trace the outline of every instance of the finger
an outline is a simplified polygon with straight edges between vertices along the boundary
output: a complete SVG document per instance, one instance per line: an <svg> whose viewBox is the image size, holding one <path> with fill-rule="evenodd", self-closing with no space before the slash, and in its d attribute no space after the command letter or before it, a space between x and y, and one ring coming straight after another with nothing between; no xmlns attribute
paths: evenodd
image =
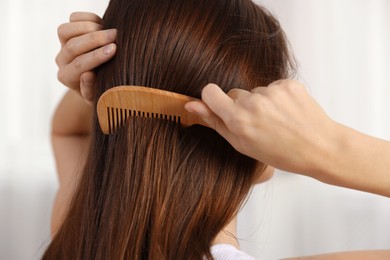
<svg viewBox="0 0 390 260"><path fill-rule="evenodd" d="M75 12L70 15L70 22L88 21L96 23L98 23L102 24L103 22L103 20L97 15L93 13L87 12Z"/></svg>
<svg viewBox="0 0 390 260"><path fill-rule="evenodd" d="M250 92L248 91L247 90L234 88L235 89L231 89L227 94L232 100L236 100L244 97L250 95Z"/></svg>
<svg viewBox="0 0 390 260"><path fill-rule="evenodd" d="M67 64L75 60L79 56L85 53L87 53L95 49L108 44L114 42L116 38L117 30L115 29L108 29L110 30L97 31L93 32L80 36L70 39L61 50L57 57L56 61L59 66L62 65Z"/></svg>
<svg viewBox="0 0 390 260"><path fill-rule="evenodd" d="M202 99L204 103L208 106L213 113L214 113L224 121L228 120L228 119L233 112L234 114L235 105L233 100L225 93L224 93L220 87L214 84L208 84L202 91Z"/></svg>
<svg viewBox="0 0 390 260"><path fill-rule="evenodd" d="M91 71L87 71L89 72L86 72L81 75L80 84L80 91L81 95L84 99L89 105L92 105L94 99L96 94L95 81L96 83L96 74Z"/></svg>
<svg viewBox="0 0 390 260"><path fill-rule="evenodd" d="M115 55L116 49L116 44L112 43L97 49L93 51L79 56L69 64L63 67L58 73L58 78L60 82L67 86L79 86L80 80L81 75L86 72L90 71L95 68L111 59Z"/></svg>
<svg viewBox="0 0 390 260"><path fill-rule="evenodd" d="M202 119L206 119L207 120L203 120L207 123L209 117L214 114L207 106L204 102L200 101L191 101L185 104L185 108L187 111L202 117Z"/></svg>
<svg viewBox="0 0 390 260"><path fill-rule="evenodd" d="M207 123L208 126L216 131L227 140L232 140L232 136L233 137L231 133L224 123L221 118L220 118L215 114L213 112L204 102L200 101L191 101L185 104L185 109L191 113L195 114L201 117L203 121Z"/></svg>
<svg viewBox="0 0 390 260"><path fill-rule="evenodd" d="M202 118L204 122L206 122L209 127L217 131L221 130L222 128L226 128L226 127L222 120L210 110L204 102L200 101L189 101L185 106L186 110L201 117Z"/></svg>
<svg viewBox="0 0 390 260"><path fill-rule="evenodd" d="M262 87L257 87L251 90L250 92L253 94L257 94L266 95L268 91L268 87L260 86Z"/></svg>
<svg viewBox="0 0 390 260"><path fill-rule="evenodd" d="M304 90L305 91L307 90L305 86L303 84L296 80L292 79L284 79L280 80L273 82L267 86L271 89L280 88L281 88L289 92L293 93L296 91L300 91Z"/></svg>
<svg viewBox="0 0 390 260"><path fill-rule="evenodd" d="M66 44L66 42L73 38L92 32L102 30L103 26L100 24L92 22L86 21L81 21L83 22L79 22L65 23L59 26L57 32L62 46Z"/></svg>
<svg viewBox="0 0 390 260"><path fill-rule="evenodd" d="M268 87L272 87L280 85L286 80L284 79L281 79L277 80L269 84Z"/></svg>

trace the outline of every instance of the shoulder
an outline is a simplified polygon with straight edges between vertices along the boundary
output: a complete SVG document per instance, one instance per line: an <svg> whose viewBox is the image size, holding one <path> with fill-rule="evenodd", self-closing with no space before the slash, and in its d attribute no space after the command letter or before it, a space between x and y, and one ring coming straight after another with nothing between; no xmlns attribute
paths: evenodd
<svg viewBox="0 0 390 260"><path fill-rule="evenodd" d="M255 258L249 255L244 252L239 250L233 246L229 244L216 244L211 247L211 253L214 259L217 260L256 260Z"/></svg>

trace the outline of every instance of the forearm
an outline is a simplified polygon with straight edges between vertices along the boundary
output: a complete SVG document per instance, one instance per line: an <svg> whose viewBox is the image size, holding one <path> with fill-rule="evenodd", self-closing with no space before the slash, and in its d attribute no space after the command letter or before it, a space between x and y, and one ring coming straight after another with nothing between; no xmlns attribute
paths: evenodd
<svg viewBox="0 0 390 260"><path fill-rule="evenodd" d="M69 204L74 192L85 162L89 144L91 128L91 121L92 109L75 91L68 91L60 102L54 114L52 122L52 146L56 161L57 171L59 183L59 189L54 203L52 215L52 226L51 230L53 235L57 232L67 212Z"/></svg>
<svg viewBox="0 0 390 260"><path fill-rule="evenodd" d="M91 129L92 107L86 104L85 100L82 99L78 94L73 91L68 91L64 96L57 108L54 115L52 122L52 135L63 136L75 136L90 135Z"/></svg>
<svg viewBox="0 0 390 260"><path fill-rule="evenodd" d="M336 138L332 139L336 142L332 145L329 145L329 150L322 160L317 163L321 166L316 174L317 179L323 182L335 185L364 191L390 197L390 142L366 135L338 123L334 131Z"/></svg>
<svg viewBox="0 0 390 260"><path fill-rule="evenodd" d="M390 250L369 250L365 251L358 251L344 252L332 253L320 255L297 257L285 259L286 260L348 260L352 259L357 260L368 260L366 259L385 260L390 259Z"/></svg>

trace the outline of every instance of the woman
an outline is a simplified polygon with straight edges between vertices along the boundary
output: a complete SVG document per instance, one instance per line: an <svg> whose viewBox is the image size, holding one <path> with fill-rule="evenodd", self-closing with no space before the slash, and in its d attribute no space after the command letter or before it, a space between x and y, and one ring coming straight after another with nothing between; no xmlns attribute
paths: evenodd
<svg viewBox="0 0 390 260"><path fill-rule="evenodd" d="M223 243L238 247L234 234L234 223L236 214L254 183L258 181L267 166L239 153L212 129L194 125L186 129L172 123L155 119L133 118L114 135L103 135L96 120L95 106L98 98L106 89L121 85L139 85L168 90L200 98L203 86L210 81L227 87L223 91L228 92L232 86L248 90L289 76L291 62L284 35L277 21L265 10L255 5L249 0L135 0L129 1L111 0L104 16L104 28L117 28L117 44L116 57L97 69L97 93L93 100L93 110L73 92L69 92L58 107L53 123L53 142L60 180L60 188L53 211L53 240L44 255L43 259L197 259L217 257L215 244ZM93 117L92 127L88 122Z"/></svg>
<svg viewBox="0 0 390 260"><path fill-rule="evenodd" d="M203 93L204 101L210 107L205 107L201 104L192 104L191 110L201 115L213 126L222 126L213 121L223 120L228 129L216 129L234 144L235 140L242 140L248 145L244 148L236 146L242 152L286 170L299 172L321 180L332 180L333 185L344 186L390 196L388 187L389 175L387 170L389 161L388 157L390 153L389 142L367 136L338 124L326 116L324 112L299 83L291 80L282 80L272 84L267 88L258 88L248 92L242 91L237 95L228 97L215 86L210 86L204 89ZM115 39L117 30L101 30L101 20L98 16L88 13L73 13L70 18L70 22L60 26L59 35L62 45L57 61L59 68L59 80L70 88L80 93L86 102L90 103L94 96L94 87L95 77L91 69L110 59L115 55L116 49ZM365 259L389 259L390 255L389 251L358 251L307 257L311 259ZM247 101L253 96L262 99L255 110L244 110L250 118L237 133L229 131L236 121L225 121L230 116L235 115L237 110L247 109ZM325 153L332 156L331 160L339 166L330 168L327 160L317 161L317 157ZM249 132L261 133L264 138L254 140L245 129L252 126L258 127ZM321 146L317 145L319 141L331 144L337 144L340 138L347 141L342 148L336 145ZM65 188L61 188L58 197L66 197ZM60 127L59 132L66 137L69 132ZM292 153L282 153L286 148L293 149ZM286 142L274 142L282 137ZM367 144L377 149L366 149ZM376 156L376 151L382 151L380 156ZM260 117L253 112L260 110ZM85 133L78 129L75 133ZM372 160L364 160L368 155ZM317 173L312 173L312 169L317 169ZM280 120L281 117L290 120ZM60 139L58 135L53 139ZM368 167L370 173L366 175ZM361 177L355 179L356 174ZM268 144L262 141L269 140ZM238 99L241 101L232 103ZM61 179L65 177L60 175Z"/></svg>

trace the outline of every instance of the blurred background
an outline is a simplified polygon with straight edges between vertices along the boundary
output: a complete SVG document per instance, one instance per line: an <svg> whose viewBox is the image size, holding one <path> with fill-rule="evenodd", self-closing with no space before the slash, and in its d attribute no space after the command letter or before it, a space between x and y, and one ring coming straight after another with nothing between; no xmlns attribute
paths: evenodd
<svg viewBox="0 0 390 260"><path fill-rule="evenodd" d="M0 5L0 49L2 53L0 60L0 175L0 259L14 260L39 259L49 240L49 227L51 207L57 187L57 181L49 138L51 114L66 89L56 79L57 68L54 59L60 47L56 33L58 25L67 21L70 13L74 11L90 11L102 15L109 0L60 1L38 0L1 0ZM264 5L279 19L289 39L299 65L298 79L305 83L311 93L333 119L367 134L390 140L390 15L390 2L386 0L259 0L255 2ZM255 188L239 216L239 238L243 250L260 259L270 259L338 251L366 249L390 249L390 199L374 195L326 185L309 178L281 172L277 172L272 180Z"/></svg>

